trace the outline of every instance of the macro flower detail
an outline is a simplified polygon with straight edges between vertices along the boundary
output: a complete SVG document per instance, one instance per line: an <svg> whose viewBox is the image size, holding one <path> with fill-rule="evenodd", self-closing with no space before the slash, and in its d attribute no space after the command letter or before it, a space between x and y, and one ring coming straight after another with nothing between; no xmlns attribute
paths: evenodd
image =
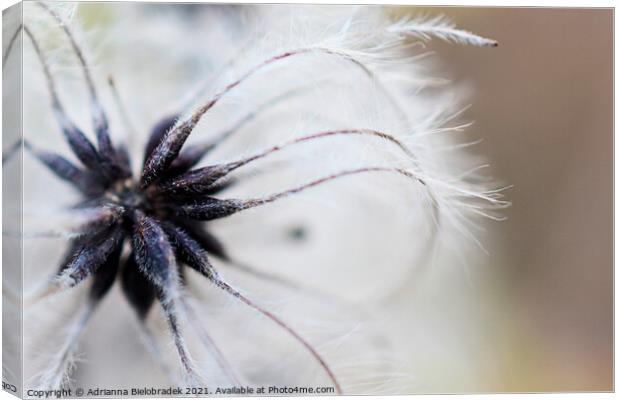
<svg viewBox="0 0 620 400"><path fill-rule="evenodd" d="M23 147L58 177L79 192L82 200L71 209L87 218L71 232L68 248L55 276L27 296L27 304L33 304L90 281L88 305L76 321L66 346L61 348L39 380L40 387L58 387L67 383L77 342L90 317L117 280L149 338L145 321L155 303L160 305L177 351L184 383L198 387L210 381L198 367L180 324L194 313L188 301L186 268L192 269L227 295L261 315L293 338L312 358L337 393L346 393L328 358L308 339L276 314L228 281L213 263L214 259L227 262L241 271L273 281L280 279L235 261L234 249L224 244L211 224L237 214L278 203L319 187L334 187L340 182L371 176L393 177L396 185L411 187L417 197L402 199L422 206L435 222L428 239L431 244L450 226L467 236L471 216L494 217L493 210L506 206L498 190L490 190L466 180L477 171L455 173L432 162L417 130L441 131L442 118L421 115L407 104L407 98L415 97L403 82L417 62L412 48L434 37L453 42L478 46L497 46L494 41L457 29L443 19L404 19L394 23L380 9L352 11L334 20L336 28L323 39L284 42L256 61L242 60L239 67L225 64L235 77L213 77L212 86L219 88L198 101L196 107L178 110L154 125L144 147L142 166L137 174L131 169L136 156L127 146L112 139L108 113L84 51L74 31L75 27L49 3L36 3L58 27L74 53L87 88L94 141L71 118L61 99L63 91L57 82L39 38L26 22L16 33L22 30L40 61L55 118L67 144L79 164L26 139ZM272 71L294 67L287 62L304 59L311 68L326 59L348 74L361 73L371 84L387 124L365 124L361 117L359 124L323 123L276 143L263 140L260 128L252 133L263 149L238 154L222 162L209 162L209 157L260 115L309 93L317 83L278 86L279 74ZM266 193L252 196L230 196L227 191L242 185L254 175L243 175L261 162L311 146L330 144L335 140L343 146L358 161L326 173L315 163L316 177ZM217 106L248 86L268 87L267 96L235 116L230 127L202 143L187 143ZM223 371L235 382L244 381L233 372L221 351L214 346L213 353ZM344 91L346 102L366 92ZM295 162L284 162L284 170L295 171ZM296 283L282 278L281 283L295 288ZM374 153L384 158L382 162L372 161ZM336 77L328 85L344 84ZM109 89L118 96L112 79ZM259 168L255 174L270 173ZM265 34L266 42L274 37ZM462 126L444 129L460 130Z"/></svg>

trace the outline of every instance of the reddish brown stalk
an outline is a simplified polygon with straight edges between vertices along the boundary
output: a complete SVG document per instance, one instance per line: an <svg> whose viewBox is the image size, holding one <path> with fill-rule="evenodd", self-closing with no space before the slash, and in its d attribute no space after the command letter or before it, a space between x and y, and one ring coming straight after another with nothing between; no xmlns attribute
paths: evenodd
<svg viewBox="0 0 620 400"><path fill-rule="evenodd" d="M224 261L231 267L240 272L253 277L258 280L265 281L283 287L293 292L305 294L332 306L336 306L341 307L360 315L365 314L363 310L358 307L354 304L336 295L311 286L304 285L296 281L292 280L280 275L260 270L231 258Z"/></svg>
<svg viewBox="0 0 620 400"><path fill-rule="evenodd" d="M293 97L302 94L309 89L312 85L306 85L292 88L278 95L259 105L248 112L230 127L216 134L214 138L199 144L188 146L171 165L171 169L185 171L189 170L197 164L207 153L238 132L244 127L264 112L281 104Z"/></svg>
<svg viewBox="0 0 620 400"><path fill-rule="evenodd" d="M329 366L316 349L292 328L274 314L251 301L251 300L226 283L220 280L213 282L219 287L239 300L263 315L281 327L303 345L312 355L321 366L329 377L335 387L337 394L341 394L343 393L340 385L335 375Z"/></svg>
<svg viewBox="0 0 620 400"><path fill-rule="evenodd" d="M413 153L401 142L393 136L389 134L375 130L369 129L343 129L341 130L334 130L321 132L300 137L301 138L294 139L281 145L274 146L269 149L231 164L238 164L239 167L253 161L257 160L277 151L284 149L284 148L295 144L311 141L315 139L341 135L367 135L381 138L391 142L397 146L409 157L414 158Z"/></svg>
<svg viewBox="0 0 620 400"><path fill-rule="evenodd" d="M417 181L423 183L421 180L412 173L406 170L400 168L386 167L364 167L356 169L347 170L336 173L304 184L297 187L276 193L260 198L246 200L242 200L242 209L247 209L273 202L277 200L288 196L339 178L362 173L375 172L385 172L396 173Z"/></svg>
<svg viewBox="0 0 620 400"><path fill-rule="evenodd" d="M373 76L372 72L362 63L348 54L325 48L317 47L307 47L285 52L270 58L256 65L236 80L225 87L202 106L193 112L190 117L181 122L167 134L154 150L147 160L141 179L140 187L143 189L152 183L172 162L178 155L186 140L200 120L223 96L262 69L278 61L286 59L293 56L310 53L320 53L337 56L346 59L362 68L364 72L370 76ZM395 100L390 96L388 96L391 101ZM384 89L387 95L390 94Z"/></svg>
<svg viewBox="0 0 620 400"><path fill-rule="evenodd" d="M219 180L233 171L254 161L264 158L271 154L282 150L290 146L323 138L335 136L358 135L365 135L377 137L388 141L394 144L404 153L414 161L414 155L405 145L393 136L379 131L368 129L345 129L341 130L334 130L321 132L300 137L289 141L283 144L274 146L248 157L219 166L210 166L195 170L190 171L186 173L165 181L158 185L158 189L162 192L176 193L191 192L196 193L203 192Z"/></svg>

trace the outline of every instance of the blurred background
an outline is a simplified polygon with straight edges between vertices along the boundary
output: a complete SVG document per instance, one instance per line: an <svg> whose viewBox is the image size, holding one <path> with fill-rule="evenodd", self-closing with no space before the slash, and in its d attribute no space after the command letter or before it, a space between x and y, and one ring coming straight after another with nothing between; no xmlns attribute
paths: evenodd
<svg viewBox="0 0 620 400"><path fill-rule="evenodd" d="M496 246L491 247L486 290L496 312L488 314L488 344L496 358L489 365L498 390L521 391L607 391L613 389L613 113L613 9L480 8L425 8L431 14L442 13L450 17L459 27L499 40L499 47L490 50L453 46L435 40L430 47L439 53L448 75L461 82L469 82L475 91L468 114L476 123L469 131L472 138L484 138L475 150L485 155L493 165L496 177L515 186L506 193L513 205L505 211L508 220L490 227ZM508 347L497 346L499 337L509 342Z"/></svg>

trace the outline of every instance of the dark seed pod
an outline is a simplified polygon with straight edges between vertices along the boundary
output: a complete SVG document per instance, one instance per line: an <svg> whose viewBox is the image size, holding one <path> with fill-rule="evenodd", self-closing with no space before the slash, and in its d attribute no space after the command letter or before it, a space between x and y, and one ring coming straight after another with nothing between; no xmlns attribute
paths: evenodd
<svg viewBox="0 0 620 400"><path fill-rule="evenodd" d="M121 173L120 178L129 178L132 176L131 169L131 163L128 151L126 147L122 145L118 147L116 154L117 159L117 163L120 169Z"/></svg>
<svg viewBox="0 0 620 400"><path fill-rule="evenodd" d="M120 226L115 226L94 237L85 240L81 243L69 262L63 269L59 277L61 284L71 287L76 285L86 278L94 273L99 267L103 265L117 248L122 241L124 233Z"/></svg>
<svg viewBox="0 0 620 400"><path fill-rule="evenodd" d="M228 164L222 165L214 165L190 171L185 173L157 183L157 191L161 193L173 195L200 195L210 191L213 185L219 180L226 176L234 167Z"/></svg>
<svg viewBox="0 0 620 400"><path fill-rule="evenodd" d="M209 262L207 253L198 242L193 239L190 235L181 228L171 223L163 223L163 227L173 246L178 259L203 275L212 281L219 281L219 276L213 267Z"/></svg>
<svg viewBox="0 0 620 400"><path fill-rule="evenodd" d="M235 199L226 199L224 200L211 197L206 197L196 200L189 200L179 203L171 203L170 206L175 215L192 219L205 221L217 219L229 216L246 208L246 202Z"/></svg>
<svg viewBox="0 0 620 400"><path fill-rule="evenodd" d="M62 156L54 153L40 150L36 150L29 144L25 141L25 147L33 153L35 157L48 167L53 173L61 179L69 183L85 195L90 196L103 192L104 188L100 180L97 179L98 175L91 172L85 171L79 168Z"/></svg>
<svg viewBox="0 0 620 400"><path fill-rule="evenodd" d="M125 261L122 270L121 281L123 293L141 320L145 318L148 313L156 297L156 291L153 285L140 270L136 263L134 253L131 253Z"/></svg>
<svg viewBox="0 0 620 400"><path fill-rule="evenodd" d="M194 126L190 121L185 121L178 126L167 133L149 154L144 164L141 180L140 187L144 189L150 185L155 180L162 175L178 155L185 142L192 131Z"/></svg>
<svg viewBox="0 0 620 400"><path fill-rule="evenodd" d="M91 94L93 102L92 109L94 128L97 140L98 150L101 156L102 160L111 165L116 165L117 157L116 150L113 145L109 133L109 126L107 118L97 98L93 87L93 91Z"/></svg>
<svg viewBox="0 0 620 400"><path fill-rule="evenodd" d="M171 164L167 172L169 176L179 175L188 171L200 162L200 160L206 156L210 151L216 147L216 144L209 143L207 144L195 144L190 146L188 145Z"/></svg>
<svg viewBox="0 0 620 400"><path fill-rule="evenodd" d="M101 162L99 154L92 143L88 140L82 131L72 122L68 118L62 111L56 111L57 118L69 145L76 156L82 163L85 166L91 170L98 171L101 167Z"/></svg>
<svg viewBox="0 0 620 400"><path fill-rule="evenodd" d="M135 210L133 217L134 228L133 237L133 244L135 261L142 273L160 290L164 290L170 285L173 278L175 263L175 259L173 250L164 231L155 219L146 215L141 210Z"/></svg>
<svg viewBox="0 0 620 400"><path fill-rule="evenodd" d="M185 230L193 240L197 241L200 245L208 254L213 255L223 260L229 260L230 258L223 244L217 237L212 234L200 224L193 221L185 221L178 224L185 229Z"/></svg>
<svg viewBox="0 0 620 400"><path fill-rule="evenodd" d="M123 240L121 240L114 251L110 255L102 266L96 270L93 276L93 282L90 291L90 296L92 300L98 300L105 296L114 283L118 272L121 254L123 246Z"/></svg>
<svg viewBox="0 0 620 400"><path fill-rule="evenodd" d="M146 164L146 161L151 155L153 151L161 141L168 131L170 131L176 122L179 116L177 115L171 115L160 120L153 128L149 137L149 139L145 148L144 161Z"/></svg>

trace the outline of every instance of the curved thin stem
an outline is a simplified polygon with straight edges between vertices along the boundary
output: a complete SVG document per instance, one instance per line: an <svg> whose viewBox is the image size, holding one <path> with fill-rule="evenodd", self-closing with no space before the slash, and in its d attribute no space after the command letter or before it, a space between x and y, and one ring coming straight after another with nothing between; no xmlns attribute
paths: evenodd
<svg viewBox="0 0 620 400"><path fill-rule="evenodd" d="M57 13L46 4L41 2L36 3L55 19L68 38L75 53L81 65L88 88L90 94L93 100L97 99L96 92L96 88L85 58L84 52L82 51L68 25L58 13Z"/></svg>
<svg viewBox="0 0 620 400"><path fill-rule="evenodd" d="M78 44L75 36L71 30L67 22L57 13L45 3L36 3L41 7L56 20L68 38L81 66L91 99L92 107L92 119L97 138L99 150L108 162L115 162L115 150L112 144L109 134L109 124L101 102L99 99L94 81L84 53Z"/></svg>
<svg viewBox="0 0 620 400"><path fill-rule="evenodd" d="M264 102L248 112L230 127L216 134L214 138L208 140L203 143L190 146L181 153L179 157L172 164L172 168L180 164L188 169L195 165L210 151L235 134L241 131L241 129L266 111L277 106L290 99L305 92L314 85L305 85L292 88Z"/></svg>
<svg viewBox="0 0 620 400"><path fill-rule="evenodd" d="M295 292L301 292L322 300L333 305L337 304L361 315L365 314L365 311L341 298L324 291L317 288L304 285L280 275L260 270L234 259L229 258L223 261L235 269L256 279L272 283Z"/></svg>
<svg viewBox="0 0 620 400"><path fill-rule="evenodd" d="M11 160L15 154L17 154L20 148L22 148L23 143L24 143L22 138L20 138L14 142L7 150L2 153L2 163L3 165L7 162Z"/></svg>
<svg viewBox="0 0 620 400"><path fill-rule="evenodd" d="M127 133L129 137L136 135L138 131L135 127L134 123L132 122L126 107L119 92L115 79L110 75L107 80L110 89L117 109L122 121L124 126L128 131Z"/></svg>
<svg viewBox="0 0 620 400"><path fill-rule="evenodd" d="M63 113L65 113L59 99L58 92L56 88L56 84L52 74L47 60L44 56L39 44L34 35L28 27L24 25L23 29L26 34L30 39L33 47L42 65L43 70L51 97L52 97L52 105L54 109Z"/></svg>
<svg viewBox="0 0 620 400"><path fill-rule="evenodd" d="M101 168L101 156L90 141L68 116L59 98L55 80L52 74L48 63L42 51L36 38L29 28L24 25L23 30L29 38L42 66L51 99L53 111L59 125L65 136L70 147L81 162L91 170L104 173Z"/></svg>
<svg viewBox="0 0 620 400"><path fill-rule="evenodd" d="M415 161L414 155L405 145L392 135L372 129L341 129L321 132L300 137L289 141L282 144L273 146L267 149L245 158L218 166L194 170L166 181L159 183L159 190L163 192L172 192L179 191L194 190L198 187L208 187L217 182L231 172L248 164L280 151L294 145L334 136L363 135L376 137L390 142L397 146L401 151L411 159Z"/></svg>
<svg viewBox="0 0 620 400"><path fill-rule="evenodd" d="M214 354L216 361L220 367L236 386L240 386L241 382L235 373L232 367L220 349L215 343L211 336L203 326L199 322L199 317L189 302L184 299L182 302L183 307L193 322L191 326L197 333L200 340L206 348Z"/></svg>
<svg viewBox="0 0 620 400"><path fill-rule="evenodd" d="M226 283L220 280L221 281L213 281L216 285L231 295L263 315L279 326L292 336L306 348L320 365L329 377L335 387L337 393L342 394L343 393L340 385L335 375L327 363L313 346L309 343L297 332L274 314L258 305Z"/></svg>
<svg viewBox="0 0 620 400"><path fill-rule="evenodd" d="M208 91L222 74L235 64L240 56L248 50L256 41L256 35L252 35L235 53L235 55L231 57L223 64L218 68L216 72L201 84L189 97L184 103L180 110L186 110L192 106L204 93Z"/></svg>
<svg viewBox="0 0 620 400"><path fill-rule="evenodd" d="M424 184L418 177L411 172L401 168L385 167L363 167L355 169L343 171L317 179L296 187L272 194L264 197L246 200L242 200L243 204L241 209L247 209L266 204L271 203L282 198L304 191L311 188L342 177L371 172L385 172L398 174Z"/></svg>
<svg viewBox="0 0 620 400"><path fill-rule="evenodd" d="M241 166L264 157L270 154L281 150L292 145L311 141L315 139L341 135L366 135L381 138L394 144L405 154L412 159L415 160L414 154L400 141L392 135L377 130L369 129L343 129L339 130L335 130L325 131L300 137L292 140L281 145L277 145L251 156L230 164L241 164L238 166Z"/></svg>
<svg viewBox="0 0 620 400"><path fill-rule="evenodd" d="M197 109L188 117L179 122L158 145L147 161L141 179L141 189L145 188L161 174L177 156L186 140L200 120L223 96L258 72L274 63L299 55L313 53L318 53L335 56L348 60L361 68L367 75L374 77L372 71L361 61L349 54L337 50L321 47L307 47L285 52L272 57L254 66L239 78L226 86L203 105ZM396 110L402 111L389 91L381 85L385 94ZM408 120L405 114L404 119Z"/></svg>
<svg viewBox="0 0 620 400"><path fill-rule="evenodd" d="M137 327L141 341L148 351L153 359L158 365L166 376L170 379L171 382L175 382L176 380L169 367L165 362L156 340L151 331L146 324L146 321L136 318Z"/></svg>
<svg viewBox="0 0 620 400"><path fill-rule="evenodd" d="M7 48L5 52L2 57L2 68L4 69L5 65L16 40L18 36L22 29L23 25L21 24L20 23L16 30L11 37L7 46Z"/></svg>

